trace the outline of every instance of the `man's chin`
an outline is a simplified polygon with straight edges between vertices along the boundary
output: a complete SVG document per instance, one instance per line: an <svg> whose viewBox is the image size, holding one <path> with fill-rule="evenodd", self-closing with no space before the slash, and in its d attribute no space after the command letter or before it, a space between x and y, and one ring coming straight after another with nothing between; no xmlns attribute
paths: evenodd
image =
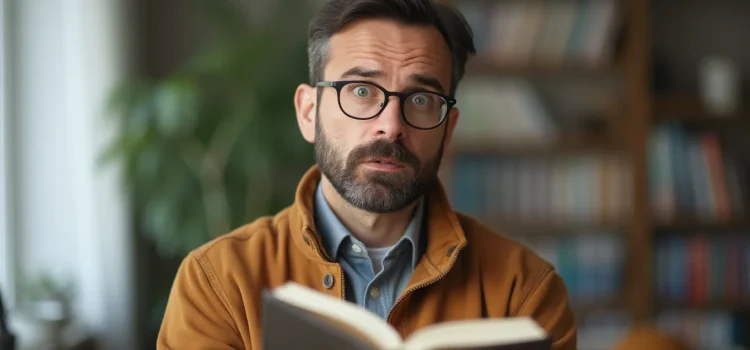
<svg viewBox="0 0 750 350"><path fill-rule="evenodd" d="M350 204L360 209L371 213L382 214L386 214L396 212L402 209L409 204L401 205L396 205L392 197L368 196L366 198L362 198L361 197L362 201L350 201Z"/></svg>
<svg viewBox="0 0 750 350"><path fill-rule="evenodd" d="M363 179L357 179L355 189L355 191L363 194L369 196L382 196L390 194L396 188L387 182L379 181L368 176L367 178Z"/></svg>
<svg viewBox="0 0 750 350"><path fill-rule="evenodd" d="M416 199L411 190L412 184L405 184L400 186L391 184L377 183L370 183L361 187L357 194L358 198L352 198L355 206L368 211L378 213L388 213L400 210L407 206Z"/></svg>
<svg viewBox="0 0 750 350"><path fill-rule="evenodd" d="M398 193L401 193L412 186L411 182L407 181L397 181L403 179L394 179L391 177L374 175L376 176L369 176L362 181L358 181L358 186L363 192L373 196L379 196L383 197L388 196L394 196Z"/></svg>

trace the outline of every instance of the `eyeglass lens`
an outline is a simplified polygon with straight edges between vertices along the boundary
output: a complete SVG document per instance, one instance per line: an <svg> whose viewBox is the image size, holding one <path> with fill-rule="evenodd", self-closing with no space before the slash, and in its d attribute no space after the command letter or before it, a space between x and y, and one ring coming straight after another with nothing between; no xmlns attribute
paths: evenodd
<svg viewBox="0 0 750 350"><path fill-rule="evenodd" d="M361 83L351 83L342 87L339 97L342 110L347 114L355 118L362 119L369 119L380 113L386 101L384 92L377 87L369 84ZM407 96L404 102L403 109L404 116L408 123L416 127L423 128L428 128L433 127L441 122L447 112L447 101L438 95L424 92L417 92Z"/></svg>

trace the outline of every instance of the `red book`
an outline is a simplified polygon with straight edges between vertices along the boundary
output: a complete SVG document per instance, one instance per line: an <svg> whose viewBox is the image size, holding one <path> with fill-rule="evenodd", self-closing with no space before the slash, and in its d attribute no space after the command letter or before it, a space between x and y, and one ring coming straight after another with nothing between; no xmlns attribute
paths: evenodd
<svg viewBox="0 0 750 350"><path fill-rule="evenodd" d="M705 239L698 234L690 240L688 251L688 300L691 306L699 306L703 304L706 299L707 291L707 252Z"/></svg>
<svg viewBox="0 0 750 350"><path fill-rule="evenodd" d="M707 157L709 180L709 185L715 199L716 219L719 221L726 221L730 219L731 213L731 207L727 187L723 158L719 141L717 134L713 132L707 132L702 135L701 141L706 153Z"/></svg>

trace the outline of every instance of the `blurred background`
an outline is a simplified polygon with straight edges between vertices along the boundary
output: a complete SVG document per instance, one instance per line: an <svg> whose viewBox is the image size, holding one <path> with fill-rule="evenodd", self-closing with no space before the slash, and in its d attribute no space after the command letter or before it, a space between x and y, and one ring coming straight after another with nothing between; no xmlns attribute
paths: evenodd
<svg viewBox="0 0 750 350"><path fill-rule="evenodd" d="M318 0L0 0L0 289L14 330L25 349L52 337L66 349L152 349L178 263L190 250L259 216L271 214L292 202L296 183L313 162L312 148L299 137L291 98L298 83L307 82L306 28ZM686 1L647 0L451 0L472 24L479 53L470 61L457 97L462 116L440 174L456 209L475 215L502 233L523 242L556 266L567 284L578 322L580 349L607 349L636 324L649 324L682 339L696 349L737 349L750 347L748 320L750 293L750 173L750 113L748 109L750 2L744 0Z"/></svg>

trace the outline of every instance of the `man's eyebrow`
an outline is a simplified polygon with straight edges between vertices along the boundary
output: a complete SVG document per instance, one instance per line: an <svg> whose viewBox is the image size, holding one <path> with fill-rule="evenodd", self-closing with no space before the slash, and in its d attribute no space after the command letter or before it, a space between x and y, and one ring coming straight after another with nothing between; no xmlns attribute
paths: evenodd
<svg viewBox="0 0 750 350"><path fill-rule="evenodd" d="M370 78L375 78L382 77L386 74L383 71L371 69L364 68L364 67L357 66L348 70L341 75L341 78L353 77Z"/></svg>
<svg viewBox="0 0 750 350"><path fill-rule="evenodd" d="M341 76L341 78L359 77L360 78L378 78L386 76L383 71L375 69L370 69L359 66L356 66L344 72ZM438 91L442 92L446 91L440 82L435 76L415 73L409 76L409 79L419 85L430 87Z"/></svg>
<svg viewBox="0 0 750 350"><path fill-rule="evenodd" d="M419 74L415 73L415 74L410 75L409 79L416 82L421 85L427 86L437 90L441 92L446 92L442 85L436 77L429 75Z"/></svg>

